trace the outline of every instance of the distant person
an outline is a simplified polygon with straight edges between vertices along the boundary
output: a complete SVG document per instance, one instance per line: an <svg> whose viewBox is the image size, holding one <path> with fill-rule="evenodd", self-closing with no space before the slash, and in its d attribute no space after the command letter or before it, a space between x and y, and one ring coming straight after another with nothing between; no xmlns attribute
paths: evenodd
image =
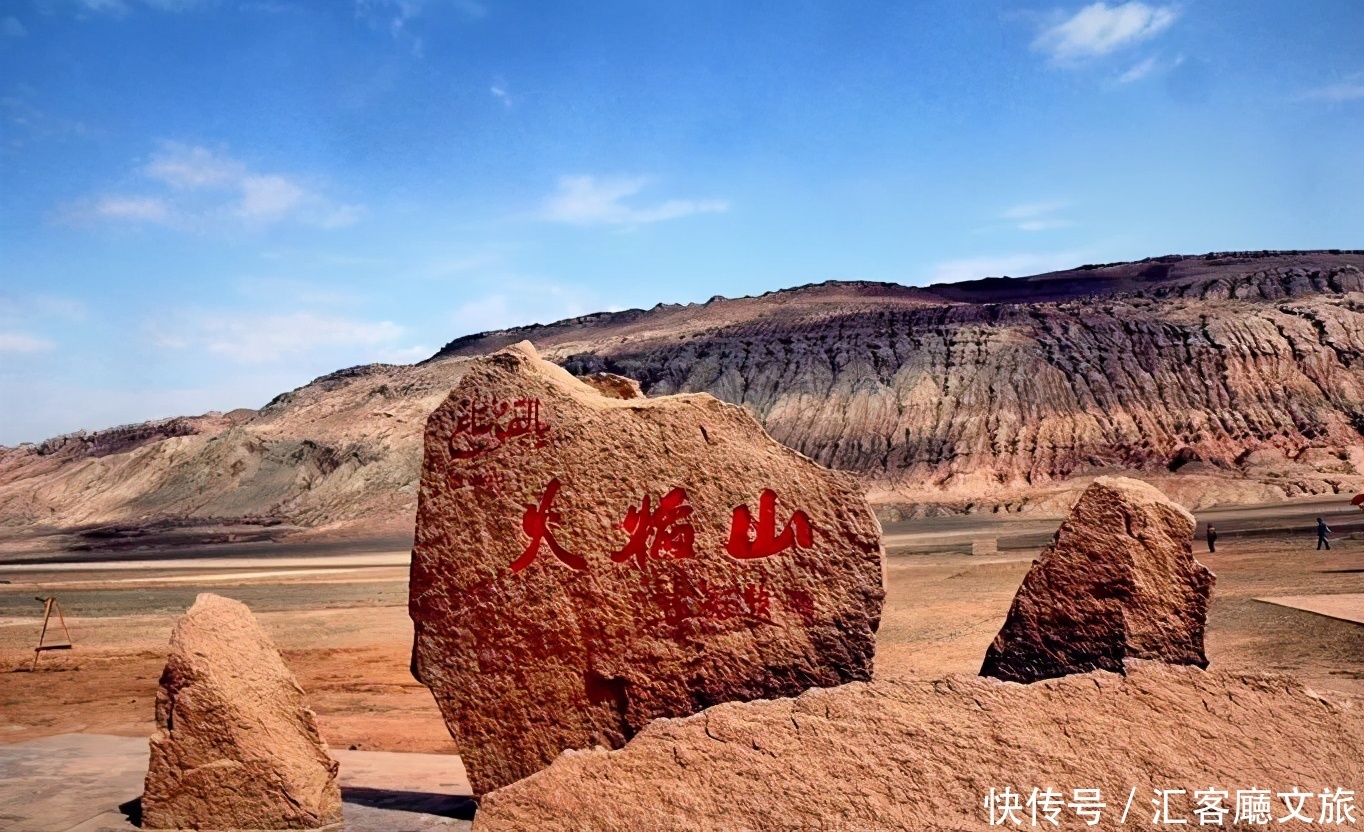
<svg viewBox="0 0 1364 832"><path fill-rule="evenodd" d="M1215 545L1217 537L1217 533L1215 528L1212 524L1208 524L1206 532L1206 539L1209 553L1215 553Z"/></svg>
<svg viewBox="0 0 1364 832"><path fill-rule="evenodd" d="M1324 546L1327 550L1331 549L1327 535L1331 530L1322 518L1319 516L1316 520L1317 526L1317 550L1321 550Z"/></svg>

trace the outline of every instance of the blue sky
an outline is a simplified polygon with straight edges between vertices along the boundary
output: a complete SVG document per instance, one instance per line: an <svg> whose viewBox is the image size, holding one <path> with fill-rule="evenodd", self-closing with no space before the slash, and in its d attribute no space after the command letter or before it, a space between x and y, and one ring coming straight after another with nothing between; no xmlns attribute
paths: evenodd
<svg viewBox="0 0 1364 832"><path fill-rule="evenodd" d="M598 311L748 294L828 279L867 279L919 284L1165 254L1227 249L1364 247L1364 3L1197 0L1176 3L928 2L504 2L500 0L3 0L0 4L0 444L149 418L253 406L335 368L373 361L413 362L460 334Z"/></svg>

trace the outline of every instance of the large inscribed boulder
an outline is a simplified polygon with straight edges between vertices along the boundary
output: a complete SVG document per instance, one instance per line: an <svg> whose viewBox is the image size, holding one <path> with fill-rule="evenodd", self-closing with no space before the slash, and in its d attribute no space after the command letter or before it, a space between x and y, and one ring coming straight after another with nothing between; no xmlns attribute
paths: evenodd
<svg viewBox="0 0 1364 832"><path fill-rule="evenodd" d="M1148 483L1120 477L1099 477L1086 489L1048 546L1036 560L1017 593L1002 630L987 651L981 674L1024 683L1097 669L1123 672L1126 659L1150 659L1205 668L1204 631L1214 575L1191 554L1195 522L1191 514Z"/></svg>
<svg viewBox="0 0 1364 832"><path fill-rule="evenodd" d="M341 796L336 779L338 764L330 757L300 688L271 640L243 603L205 592L178 622L171 637L170 652L156 700L157 731L150 739L150 762L141 803L143 826L150 829L261 830L314 829L342 822Z"/></svg>
<svg viewBox="0 0 1364 832"><path fill-rule="evenodd" d="M414 675L432 689L461 753L475 791L482 794L545 768L563 749L621 745L656 717L689 715L719 702L794 695L809 688L869 679L883 593L879 525L852 476L830 471L771 440L748 412L704 394L646 398L607 395L541 358L524 342L476 362L428 422L410 587L410 613L415 625Z"/></svg>

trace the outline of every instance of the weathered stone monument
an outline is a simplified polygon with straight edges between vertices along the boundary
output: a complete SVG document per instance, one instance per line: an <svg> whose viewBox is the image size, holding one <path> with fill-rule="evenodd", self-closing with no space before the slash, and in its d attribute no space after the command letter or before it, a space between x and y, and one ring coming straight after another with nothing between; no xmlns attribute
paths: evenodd
<svg viewBox="0 0 1364 832"><path fill-rule="evenodd" d="M338 768L321 737L297 681L283 661L278 650L244 604L205 592L178 622L171 637L170 652L156 700L157 731L150 739L150 762L141 804L144 829L316 829L342 821L341 797L336 778Z"/></svg>
<svg viewBox="0 0 1364 832"><path fill-rule="evenodd" d="M646 399L615 384L587 385L539 356L524 342L477 362L428 422L410 587L410 613L415 625L414 674L434 692L477 793L485 793L546 767L564 748L619 747L656 717L687 715L719 702L795 695L809 688L869 679L883 593L879 526L854 478L824 468L772 440L746 411L703 394Z"/></svg>
<svg viewBox="0 0 1364 832"><path fill-rule="evenodd" d="M1129 478L1099 477L1087 488L1048 546L1036 560L1017 593L1004 626L987 652L981 674L1011 681L1026 682L1100 669L1123 673L1125 659L1145 659L1205 667L1204 630L1214 575L1192 556L1195 521L1191 514L1151 485Z"/></svg>

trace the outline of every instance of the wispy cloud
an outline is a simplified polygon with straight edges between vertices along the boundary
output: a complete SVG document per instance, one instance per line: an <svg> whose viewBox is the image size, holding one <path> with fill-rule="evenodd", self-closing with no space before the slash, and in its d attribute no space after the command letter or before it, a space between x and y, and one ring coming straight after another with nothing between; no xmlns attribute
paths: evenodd
<svg viewBox="0 0 1364 832"><path fill-rule="evenodd" d="M16 18L12 16L8 16L0 21L0 33L7 37L19 38L24 37L28 34L26 27Z"/></svg>
<svg viewBox="0 0 1364 832"><path fill-rule="evenodd" d="M497 81L489 89L490 94L502 102L505 108L510 109L512 106L512 101L506 88L505 82Z"/></svg>
<svg viewBox="0 0 1364 832"><path fill-rule="evenodd" d="M432 7L442 6L456 9L470 19L483 18L487 13L487 8L475 0L355 0L355 13L357 18L366 21L377 28L386 29L394 40L407 46L419 58L424 55L424 43L422 38L412 32L409 24Z"/></svg>
<svg viewBox="0 0 1364 832"><path fill-rule="evenodd" d="M300 311L288 314L191 314L182 316L178 324L169 327L162 323L148 324L147 331L153 344L162 348L176 350L201 350L243 364L267 363L325 348L340 347L371 347L377 352L403 351L396 343L404 335L404 328L390 321L370 322Z"/></svg>
<svg viewBox="0 0 1364 832"><path fill-rule="evenodd" d="M1304 93L1301 98L1309 100L1321 100L1335 102L1343 102L1364 99L1364 73L1356 73L1342 81L1317 88Z"/></svg>
<svg viewBox="0 0 1364 832"><path fill-rule="evenodd" d="M1083 252L1020 253L962 259L942 262L935 267L930 279L934 283L963 281L991 277L1035 275L1075 267L1085 262Z"/></svg>
<svg viewBox="0 0 1364 832"><path fill-rule="evenodd" d="M297 178L281 174L254 172L239 160L208 148L165 142L135 174L148 184L142 193L105 193L86 198L65 212L68 218L159 224L188 231L207 231L233 227L259 227L275 223L290 222L333 229L355 223L363 213L363 206L337 203L308 188Z"/></svg>
<svg viewBox="0 0 1364 832"><path fill-rule="evenodd" d="M542 217L551 221L579 225L632 225L650 223L704 213L722 213L729 210L729 202L718 199L673 199L649 205L628 205L623 201L641 192L649 182L648 178L600 178L588 175L561 176L556 192L544 200Z"/></svg>
<svg viewBox="0 0 1364 832"><path fill-rule="evenodd" d="M1141 61L1134 65L1118 76L1117 83L1122 84L1127 84L1135 82L1149 75L1158 65L1157 59L1153 56Z"/></svg>
<svg viewBox="0 0 1364 832"><path fill-rule="evenodd" d="M136 197L106 196L98 199L94 205L94 212L100 216L112 219L157 222L165 222L170 219L171 213L164 200L153 197Z"/></svg>
<svg viewBox="0 0 1364 832"><path fill-rule="evenodd" d="M1168 28L1179 15L1174 6L1149 6L1141 2L1131 2L1110 6L1104 2L1095 2L1041 31L1032 43L1033 49L1047 54L1058 64L1069 64L1085 59L1104 55L1151 38Z"/></svg>
<svg viewBox="0 0 1364 832"><path fill-rule="evenodd" d="M89 311L87 304L80 300L62 296L40 294L21 297L0 297L0 328L12 330L13 324L22 323L32 324L36 321L84 322L87 318Z"/></svg>
<svg viewBox="0 0 1364 832"><path fill-rule="evenodd" d="M161 182L177 189L192 189L225 184L240 180L248 174L244 164L201 147L166 142L141 171L147 177Z"/></svg>
<svg viewBox="0 0 1364 832"><path fill-rule="evenodd" d="M0 97L0 120L4 121L5 147L19 148L31 143L50 140L65 140L90 136L91 132L84 122L53 115L37 107L33 102L37 91L24 84L15 84L13 94Z"/></svg>
<svg viewBox="0 0 1364 832"><path fill-rule="evenodd" d="M28 354L47 351L55 347L54 342L20 332L0 332L0 353Z"/></svg>
<svg viewBox="0 0 1364 832"><path fill-rule="evenodd" d="M513 308L513 304L506 294L493 294L464 303L455 309L451 316L454 332L458 335L504 328L516 325L521 322Z"/></svg>
<svg viewBox="0 0 1364 832"><path fill-rule="evenodd" d="M52 330L72 329L70 325L85 322L88 309L82 301L60 296L37 294L16 295L0 295L0 355L28 355L49 352L57 348L59 342L49 335Z"/></svg>
<svg viewBox="0 0 1364 832"><path fill-rule="evenodd" d="M1057 212L1069 206L1069 202L1059 201L1050 201L1016 205L1002 212L1001 217L1011 223L1019 230L1033 232L1067 227L1073 224L1070 220L1056 216Z"/></svg>
<svg viewBox="0 0 1364 832"><path fill-rule="evenodd" d="M0 443L15 444L25 441L35 441L79 429L95 430L111 426L179 415L199 414L211 410L224 411L243 406L258 407L280 392L307 380L295 370L268 368L252 368L228 378L211 372L199 374L196 381L205 386L189 389L157 389L138 384L96 386L64 383L45 374L26 377L0 375L0 407L11 402L24 404L5 408L0 423Z"/></svg>
<svg viewBox="0 0 1364 832"><path fill-rule="evenodd" d="M135 7L143 7L165 12L178 12L195 10L205 8L213 4L213 0L78 0L74 5L87 12L103 14L126 14Z"/></svg>
<svg viewBox="0 0 1364 832"><path fill-rule="evenodd" d="M580 287L523 275L505 273L476 281L482 288L482 293L461 304L450 314L451 334L458 336L537 323L546 324L582 315L604 308L604 304L591 300L589 292Z"/></svg>

